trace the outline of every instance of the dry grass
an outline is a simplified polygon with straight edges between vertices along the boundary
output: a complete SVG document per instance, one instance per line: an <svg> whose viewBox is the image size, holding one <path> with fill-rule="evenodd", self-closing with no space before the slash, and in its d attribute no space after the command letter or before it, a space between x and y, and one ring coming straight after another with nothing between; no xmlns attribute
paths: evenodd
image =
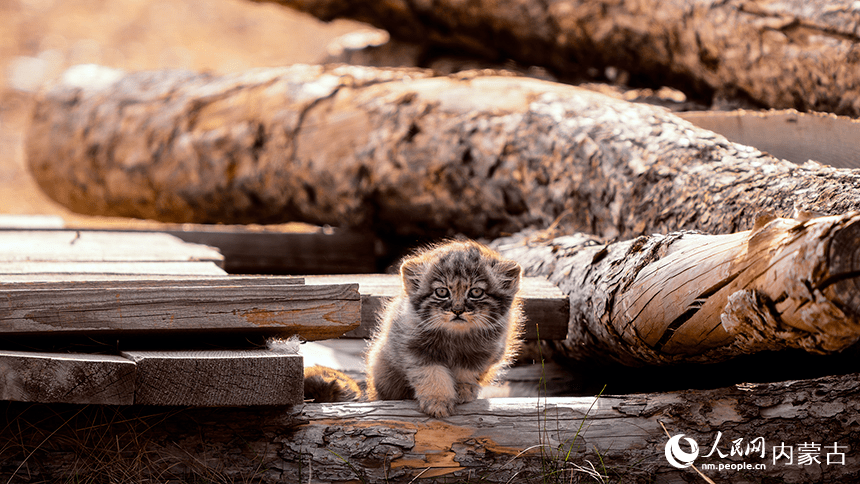
<svg viewBox="0 0 860 484"><path fill-rule="evenodd" d="M13 402L2 402L5 418L0 433L0 483L53 483L58 482L79 483L167 483L171 482L236 483L277 482L281 473L266 466L279 458L268 445L261 448L248 443L253 433L262 434L263 430L253 430L256 414L251 410L244 411L249 421L242 422L243 410L198 409L26 404Z"/></svg>

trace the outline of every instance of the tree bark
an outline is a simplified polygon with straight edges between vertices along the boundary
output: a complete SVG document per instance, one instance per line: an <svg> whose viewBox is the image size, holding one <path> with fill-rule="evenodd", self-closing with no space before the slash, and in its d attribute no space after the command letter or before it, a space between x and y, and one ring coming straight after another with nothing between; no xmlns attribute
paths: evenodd
<svg viewBox="0 0 860 484"><path fill-rule="evenodd" d="M26 144L28 161L35 178L51 197L75 211L183 222L259 223L297 220L346 227L370 228L381 234L414 237L461 234L488 238L557 222L565 232L587 232L611 238L687 229L723 234L751 228L757 215L766 211L786 217L796 208L835 215L860 207L860 174L810 163L800 167L698 128L658 107L629 103L574 87L537 80L480 73L432 79L427 71L297 66L222 77L168 71L130 74L101 69L88 78L79 67L39 98Z"/></svg>
<svg viewBox="0 0 860 484"><path fill-rule="evenodd" d="M314 0L268 0L307 12L322 19L353 18L387 30L397 39L463 51L495 61L509 58L528 66L541 65L565 77L584 77L587 68L615 67L630 73L632 82L674 86L704 97L714 92L746 97L766 107L833 112L854 116L860 115L860 47L856 6L823 1L783 0L775 2L717 1L695 2L690 0L625 2L571 0L555 2L532 0L499 3L488 0L461 2L449 0L435 2Z"/></svg>
<svg viewBox="0 0 860 484"><path fill-rule="evenodd" d="M743 354L797 348L821 355L842 351L860 339L860 301L858 297L860 236L860 215L856 212L840 216L814 218L806 221L777 219L767 222L763 218L754 230L719 236L682 232L638 238L606 245L584 235L547 239L539 233L530 237L523 234L494 242L502 254L521 262L527 275L544 275L570 296L571 315L567 338L563 345L566 356L576 359L610 359L627 365L660 364L684 362L715 362Z"/></svg>
<svg viewBox="0 0 860 484"><path fill-rule="evenodd" d="M701 482L693 469L672 468L664 455L669 436L682 434L698 443L699 455L693 464L716 482L738 482L739 475L751 482L848 482L860 476L860 462L856 457L860 431L858 420L860 375L847 375L769 384L746 384L706 391L590 397L480 400L458 407L456 415L440 420L426 418L412 400L345 404L306 404L301 413L282 407L263 409L146 409L139 407L55 407L4 403L0 428L0 478L27 476L40 481L95 478L122 482L171 479L256 482L411 482L417 475L428 482L464 479L486 482L545 482L544 477L566 482L589 478L583 472L590 469L617 482ZM803 466L798 460L801 446L811 444L815 462ZM793 463L774 458L780 447L793 449ZM717 466L764 464L765 468L742 471ZM740 439L740 453L732 453L733 441ZM758 441L761 450L750 450Z"/></svg>

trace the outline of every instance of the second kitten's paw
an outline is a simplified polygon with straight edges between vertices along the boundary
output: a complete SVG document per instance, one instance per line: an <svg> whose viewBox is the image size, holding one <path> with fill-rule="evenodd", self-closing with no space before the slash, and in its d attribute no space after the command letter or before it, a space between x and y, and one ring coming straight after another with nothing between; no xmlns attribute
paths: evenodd
<svg viewBox="0 0 860 484"><path fill-rule="evenodd" d="M419 409L424 413L436 418L440 418L449 416L453 414L455 403L453 400L437 399L430 398L419 401Z"/></svg>
<svg viewBox="0 0 860 484"><path fill-rule="evenodd" d="M472 383L458 382L456 385L456 390L458 398L458 403L468 403L476 400L480 390L480 386L476 383Z"/></svg>

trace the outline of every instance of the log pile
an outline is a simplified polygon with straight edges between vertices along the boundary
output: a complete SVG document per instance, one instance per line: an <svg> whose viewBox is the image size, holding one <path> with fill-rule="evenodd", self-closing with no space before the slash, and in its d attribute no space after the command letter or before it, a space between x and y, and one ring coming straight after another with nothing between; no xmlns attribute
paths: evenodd
<svg viewBox="0 0 860 484"><path fill-rule="evenodd" d="M558 286L571 302L566 339L559 344L568 358L636 366L719 361L758 352L797 349L816 354L846 351L860 338L857 253L860 248L860 173L809 162L797 165L697 127L659 107L630 103L580 88L492 71L474 71L441 77L428 70L338 66L297 66L224 76L178 72L127 73L93 66L74 69L39 95L26 145L29 167L49 196L75 211L177 222L260 223L301 221L372 233L378 240L412 240L460 234L494 240L497 249ZM160 462L141 471L200 476L195 464L215 462L236 476L267 482L473 478L499 482L555 476L573 480L588 462L602 462L591 474L638 482L697 478L691 469L675 469L665 459L668 434L682 434L722 451L696 464L767 464L751 475L792 482L849 480L860 475L855 458L836 464L824 450L812 466L777 463L776 446L815 443L852 452L858 445L856 395L860 376L852 373L813 380L737 385L722 389L616 397L478 401L461 407L449 419L433 420L418 412L413 402L375 402L268 409L255 415L249 425L234 425L249 415L242 409L170 411L142 437L113 435L109 445ZM394 37L465 50L496 60L506 57L542 65L566 77L617 66L635 79L684 87L690 94L749 97L753 104L860 114L854 7L809 9L796 0L763 5L733 2L646 4L591 2L520 3L517 8L492 8L482 2L437 2L432 9L419 3L276 0L328 19L345 15L389 28ZM8 403L4 428L32 428L33 442L1 434L16 449L0 460L0 476L60 476L80 460L79 446L46 439L86 410L75 406L58 420L36 415L22 426L20 407ZM764 444L761 458L719 460L733 451L728 442L759 437ZM185 445L171 445L174 435L195 433ZM732 472L713 472L715 478L733 478Z"/></svg>

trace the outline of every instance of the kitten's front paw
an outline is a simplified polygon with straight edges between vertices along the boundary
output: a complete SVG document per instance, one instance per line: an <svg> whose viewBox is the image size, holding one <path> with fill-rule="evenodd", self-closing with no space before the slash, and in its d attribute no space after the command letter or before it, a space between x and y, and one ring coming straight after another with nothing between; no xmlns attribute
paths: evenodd
<svg viewBox="0 0 860 484"><path fill-rule="evenodd" d="M468 403L476 400L480 390L480 386L476 383L458 382L456 385L456 390L458 398L458 403Z"/></svg>
<svg viewBox="0 0 860 484"><path fill-rule="evenodd" d="M453 414L455 403L453 400L427 398L429 399L419 400L419 409L424 413L436 418L440 418L449 416Z"/></svg>

